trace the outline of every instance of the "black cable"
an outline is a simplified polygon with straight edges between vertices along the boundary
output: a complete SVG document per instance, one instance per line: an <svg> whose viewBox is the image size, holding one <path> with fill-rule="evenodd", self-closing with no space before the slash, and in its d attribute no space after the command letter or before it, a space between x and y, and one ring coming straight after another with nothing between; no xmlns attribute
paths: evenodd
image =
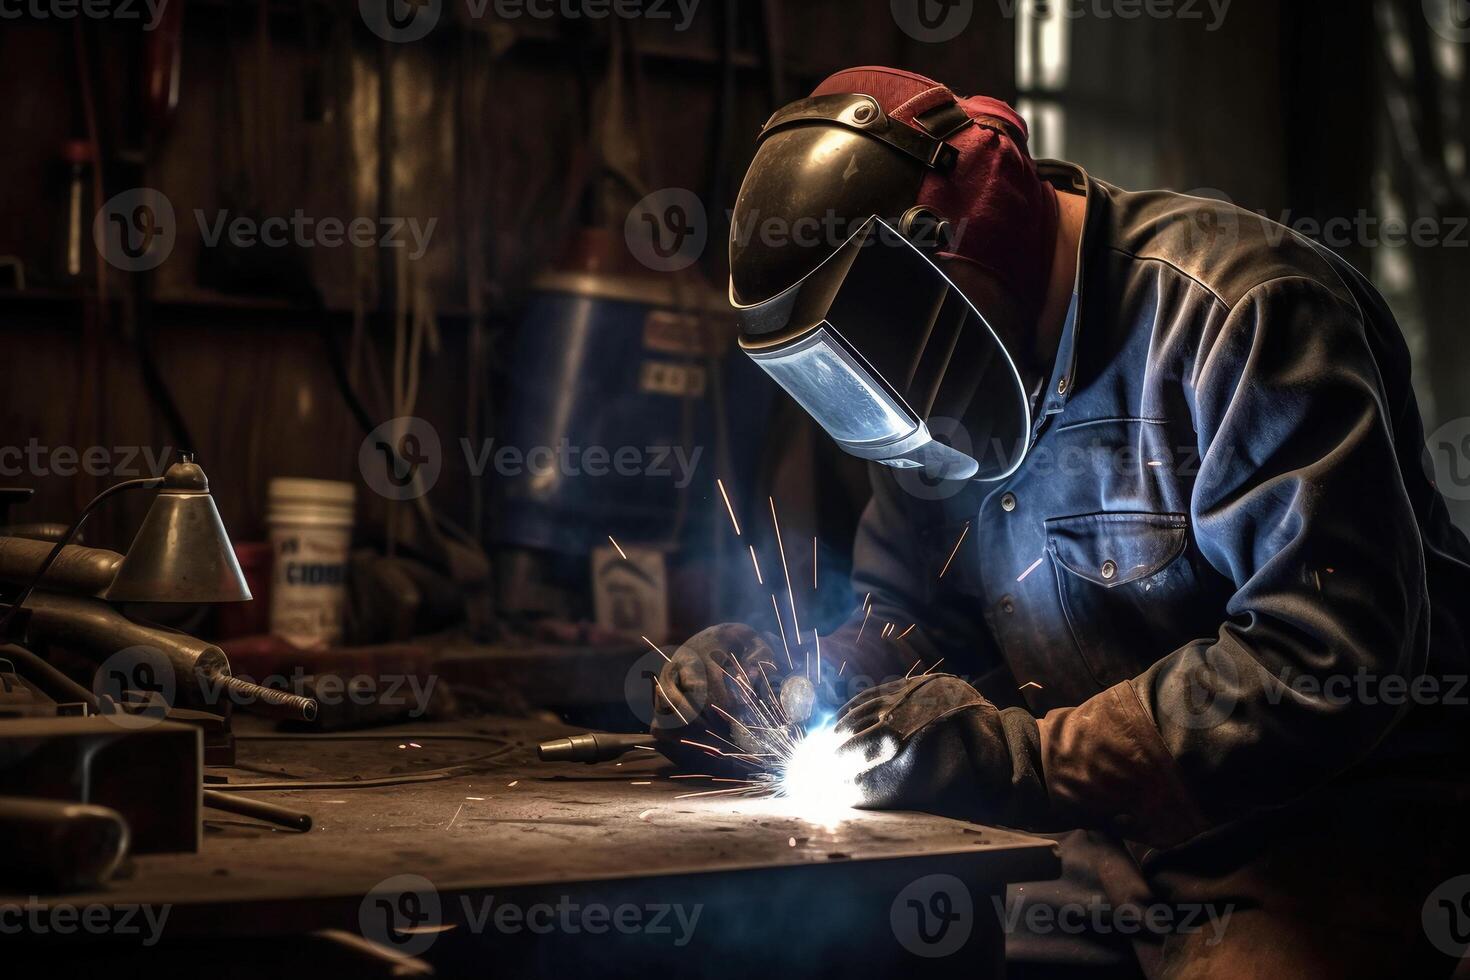
<svg viewBox="0 0 1470 980"><path fill-rule="evenodd" d="M480 741L500 745L496 751L457 764L404 775L348 780L320 780L280 781L232 784L210 784L210 789L219 792L287 791L296 790L340 790L383 787L444 780L475 773L481 764L505 756L519 747L503 737L479 734L456 734L425 732L386 732L382 733L278 733L237 735L235 739L245 741L392 741L401 742L427 740L455 741Z"/></svg>

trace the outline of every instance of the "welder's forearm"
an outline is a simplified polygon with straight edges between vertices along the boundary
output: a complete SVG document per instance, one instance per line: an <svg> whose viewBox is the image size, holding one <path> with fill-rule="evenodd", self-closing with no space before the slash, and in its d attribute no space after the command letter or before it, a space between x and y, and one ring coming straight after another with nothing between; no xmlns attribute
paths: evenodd
<svg viewBox="0 0 1470 980"><path fill-rule="evenodd" d="M1132 681L1126 681L1074 707L1053 710L1038 721L1040 762L1049 802L1048 825L1034 830L1095 829L1158 847L1175 846L1208 829L1211 824L1199 810Z"/></svg>

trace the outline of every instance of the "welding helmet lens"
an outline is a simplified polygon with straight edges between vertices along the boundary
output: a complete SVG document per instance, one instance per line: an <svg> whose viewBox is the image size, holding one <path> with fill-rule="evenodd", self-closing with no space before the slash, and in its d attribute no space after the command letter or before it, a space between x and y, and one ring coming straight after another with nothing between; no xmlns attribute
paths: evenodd
<svg viewBox="0 0 1470 980"><path fill-rule="evenodd" d="M899 468L922 468L935 478L997 480L1012 474L1023 457L1030 435L1030 407L1013 361L978 309L928 257L881 218L872 216L842 245L795 284L761 303L742 304L732 283L732 299L741 326L741 347L849 453ZM938 418L950 423L950 445L935 440Z"/></svg>

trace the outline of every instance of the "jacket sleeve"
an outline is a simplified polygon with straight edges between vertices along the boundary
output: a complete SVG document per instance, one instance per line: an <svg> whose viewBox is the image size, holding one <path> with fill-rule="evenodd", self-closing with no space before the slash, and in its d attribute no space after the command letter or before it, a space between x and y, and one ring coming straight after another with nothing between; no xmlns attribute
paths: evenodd
<svg viewBox="0 0 1470 980"><path fill-rule="evenodd" d="M913 499L899 484L891 470L875 464L870 470L874 493L863 513L855 538L852 583L858 606L843 626L823 640L825 660L847 659L842 692L848 698L867 686L902 677L913 668L923 672L946 658L943 671L963 675L979 688L985 672L1000 662L986 626L970 603L943 600L935 554L941 562L956 542L963 546L976 546L976 528L948 527L942 533L954 538L937 541L938 551L926 545L926 528L933 527L943 508L936 502ZM953 582L964 559L955 547L954 570L947 572Z"/></svg>
<svg viewBox="0 0 1470 980"><path fill-rule="evenodd" d="M1260 285L1235 305L1203 339L1187 384L1202 460L1190 503L1196 540L1207 561L1236 586L1217 635L1192 642L1154 664L1148 671L1074 708L1051 712L1040 721L1043 766L1053 807L1074 825L1107 827L1135 840L1166 847L1259 808L1287 802L1365 758L1399 720L1403 699L1382 697L1373 687L1387 677L1414 677L1428 657L1422 546L1398 466L1381 381L1358 308L1314 280L1290 277Z"/></svg>

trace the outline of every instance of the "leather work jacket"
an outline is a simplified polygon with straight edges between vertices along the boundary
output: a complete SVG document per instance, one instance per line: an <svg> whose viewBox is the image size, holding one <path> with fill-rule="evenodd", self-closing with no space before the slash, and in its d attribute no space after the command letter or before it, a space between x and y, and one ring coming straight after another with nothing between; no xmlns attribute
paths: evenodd
<svg viewBox="0 0 1470 980"><path fill-rule="evenodd" d="M967 677L998 703L1025 704L1039 720L1047 792L1070 826L1098 826L1133 840L1168 846L1249 813L1287 803L1319 785L1374 770L1465 773L1470 550L1432 481L1406 345L1383 299L1348 263L1284 227L1220 202L1161 192L1127 193L1063 164L1046 163L1042 175L1089 196L1076 294L1049 385L1036 396L1036 438L1020 470L999 483L927 484L910 473L874 467L874 492L858 531L853 582L858 599L872 601L832 638L853 660L843 680L900 674L916 661Z"/></svg>

